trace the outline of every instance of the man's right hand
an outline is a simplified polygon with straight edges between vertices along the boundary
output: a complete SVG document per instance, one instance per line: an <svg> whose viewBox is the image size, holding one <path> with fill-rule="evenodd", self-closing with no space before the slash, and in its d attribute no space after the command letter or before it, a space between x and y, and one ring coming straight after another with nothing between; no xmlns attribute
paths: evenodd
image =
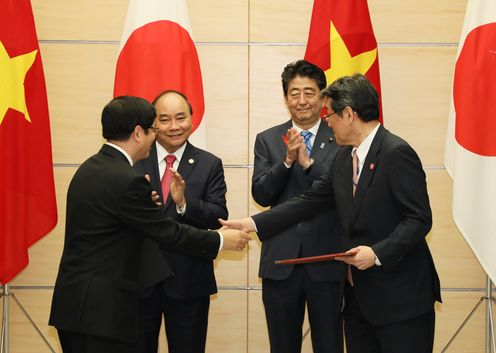
<svg viewBox="0 0 496 353"><path fill-rule="evenodd" d="M303 139L294 128L290 128L289 130L288 128L287 135L286 133L288 143L287 144L287 149L286 153L285 162L288 166L291 166L298 158L298 151L300 147L301 143Z"/></svg>
<svg viewBox="0 0 496 353"><path fill-rule="evenodd" d="M152 200L157 206L161 206L163 204L160 201L160 196L154 189L151 193L151 198ZM151 177L150 179L150 176L148 174L145 174L145 177L150 184Z"/></svg>
<svg viewBox="0 0 496 353"><path fill-rule="evenodd" d="M227 227L223 227L218 231L222 234L223 240L223 246L222 250L231 250L240 251L244 249L248 242L252 239L247 233L239 230L233 229L228 229Z"/></svg>
<svg viewBox="0 0 496 353"><path fill-rule="evenodd" d="M304 142L302 142L299 147L297 157L298 164L305 170L313 163L307 154L307 150L306 146Z"/></svg>
<svg viewBox="0 0 496 353"><path fill-rule="evenodd" d="M233 219L227 220L219 219L220 224L225 228L226 227L230 229L237 229L247 233L253 232L257 232L256 226L252 218L250 217L245 217L247 218L237 219Z"/></svg>

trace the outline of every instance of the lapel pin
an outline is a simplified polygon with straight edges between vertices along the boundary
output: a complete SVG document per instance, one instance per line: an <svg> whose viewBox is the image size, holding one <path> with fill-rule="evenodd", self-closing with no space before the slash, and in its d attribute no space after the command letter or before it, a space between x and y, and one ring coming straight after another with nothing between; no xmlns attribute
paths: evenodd
<svg viewBox="0 0 496 353"><path fill-rule="evenodd" d="M281 136L284 144L287 146L289 142L288 136L286 134L282 134Z"/></svg>
<svg viewBox="0 0 496 353"><path fill-rule="evenodd" d="M320 146L320 149L324 149L325 145L325 144L323 141Z"/></svg>
<svg viewBox="0 0 496 353"><path fill-rule="evenodd" d="M329 140L330 143L333 143L334 140L333 137L330 137Z"/></svg>
<svg viewBox="0 0 496 353"><path fill-rule="evenodd" d="M374 163L371 163L369 167L370 167L370 170L373 170L375 167Z"/></svg>
<svg viewBox="0 0 496 353"><path fill-rule="evenodd" d="M193 160L192 158L188 160L189 164L193 164L194 162L194 158Z"/></svg>

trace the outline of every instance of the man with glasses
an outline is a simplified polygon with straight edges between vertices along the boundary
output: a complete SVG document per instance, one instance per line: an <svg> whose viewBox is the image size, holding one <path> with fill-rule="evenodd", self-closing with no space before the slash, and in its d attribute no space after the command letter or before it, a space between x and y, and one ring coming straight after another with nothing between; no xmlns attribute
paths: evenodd
<svg viewBox="0 0 496 353"><path fill-rule="evenodd" d="M107 140L98 153L88 159L79 167L71 181L67 195L65 243L54 291L49 323L57 328L63 353L135 353L138 336L138 315L139 299L146 291L170 277L173 273L162 253L161 248L175 251L209 261L216 257L220 249L242 250L250 238L246 233L227 230L220 232L203 230L177 223L164 215L151 198L152 189L147 179L131 167L135 162L148 157L155 135L152 128L155 117L155 108L144 99L130 96L122 96L114 99L105 106L102 113L103 137Z"/></svg>
<svg viewBox="0 0 496 353"><path fill-rule="evenodd" d="M343 352L342 335L340 281L344 273L344 266L337 262L300 265L275 265L274 260L304 256L311 256L342 251L342 235L336 211L329 209L278 233L270 239L263 239L259 275L262 279L262 293L268 327L271 353L300 353L302 343L302 328L306 305L311 331L312 346L315 353ZM284 99L291 119L280 125L275 126L257 135L254 149L255 157L252 184L252 194L255 201L265 207L273 207L307 190L314 182L328 171L339 148L332 140L332 131L320 117L323 104L320 92L326 85L325 73L319 68L303 59L286 66L281 76Z"/></svg>
<svg viewBox="0 0 496 353"><path fill-rule="evenodd" d="M225 195L227 191L222 163L219 158L208 152L194 146L187 140L192 132L192 108L186 96L179 91L167 90L158 95L153 102L157 112L155 123L157 130L156 141L152 146L149 158L138 162L134 167L142 174L150 175L152 187L158 191L162 205L163 214L181 223L187 224L203 229L216 229L220 227L218 219L228 217ZM205 353L210 298L217 290L212 261L203 259L189 257L163 249L163 253L175 275L158 285L145 297L141 299L141 319L143 336L140 340L139 353L157 353L158 340L163 314L169 353ZM169 177L176 180L168 180L169 167L178 172Z"/></svg>
<svg viewBox="0 0 496 353"><path fill-rule="evenodd" d="M331 208L337 209L342 226L349 255L336 259L349 264L345 290L345 305L344 314L347 353L431 353L433 348L435 318L434 303L441 300L439 279L425 238L432 226L432 217L426 185L426 178L420 159L410 145L384 128L379 122L379 105L377 92L364 75L357 74L338 79L322 92L329 114L327 119L334 132L337 143L347 146L338 153L329 172L306 192L269 211L238 221L230 221L225 224L248 232L257 229L260 238L269 239L293 224L315 216L318 212Z"/></svg>

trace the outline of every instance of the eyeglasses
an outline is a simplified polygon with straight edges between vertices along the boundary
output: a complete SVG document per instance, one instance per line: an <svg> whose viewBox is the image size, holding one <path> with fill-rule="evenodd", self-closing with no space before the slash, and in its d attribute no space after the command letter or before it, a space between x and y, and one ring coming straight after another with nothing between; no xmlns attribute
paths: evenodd
<svg viewBox="0 0 496 353"><path fill-rule="evenodd" d="M152 126L152 127L147 128L152 130L154 134L157 134L159 130L159 128L157 127Z"/></svg>
<svg viewBox="0 0 496 353"><path fill-rule="evenodd" d="M333 112L331 113L330 113L324 116L323 117L324 120L328 120L331 116L338 113L339 112Z"/></svg>

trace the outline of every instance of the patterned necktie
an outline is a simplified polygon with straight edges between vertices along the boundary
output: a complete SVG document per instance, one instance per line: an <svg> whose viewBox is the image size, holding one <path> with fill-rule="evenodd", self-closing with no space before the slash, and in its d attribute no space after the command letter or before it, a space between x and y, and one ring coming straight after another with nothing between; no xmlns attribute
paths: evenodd
<svg viewBox="0 0 496 353"><path fill-rule="evenodd" d="M352 178L353 188L353 196L355 196L355 194L358 182L358 178L359 168L358 166L359 164L357 152L357 150L356 148L353 152L352 160L353 168L353 174Z"/></svg>
<svg viewBox="0 0 496 353"><path fill-rule="evenodd" d="M303 135L305 146L306 144L306 153L309 157L312 149L312 145L310 140L312 136L312 132L308 131L301 131L300 133L302 137Z"/></svg>
<svg viewBox="0 0 496 353"><path fill-rule="evenodd" d="M166 168L162 178L161 183L163 199L163 201L164 205L168 197L170 190L170 186L173 172L169 169L173 167L173 164L176 159L177 158L173 155L167 155L165 158L166 164Z"/></svg>

